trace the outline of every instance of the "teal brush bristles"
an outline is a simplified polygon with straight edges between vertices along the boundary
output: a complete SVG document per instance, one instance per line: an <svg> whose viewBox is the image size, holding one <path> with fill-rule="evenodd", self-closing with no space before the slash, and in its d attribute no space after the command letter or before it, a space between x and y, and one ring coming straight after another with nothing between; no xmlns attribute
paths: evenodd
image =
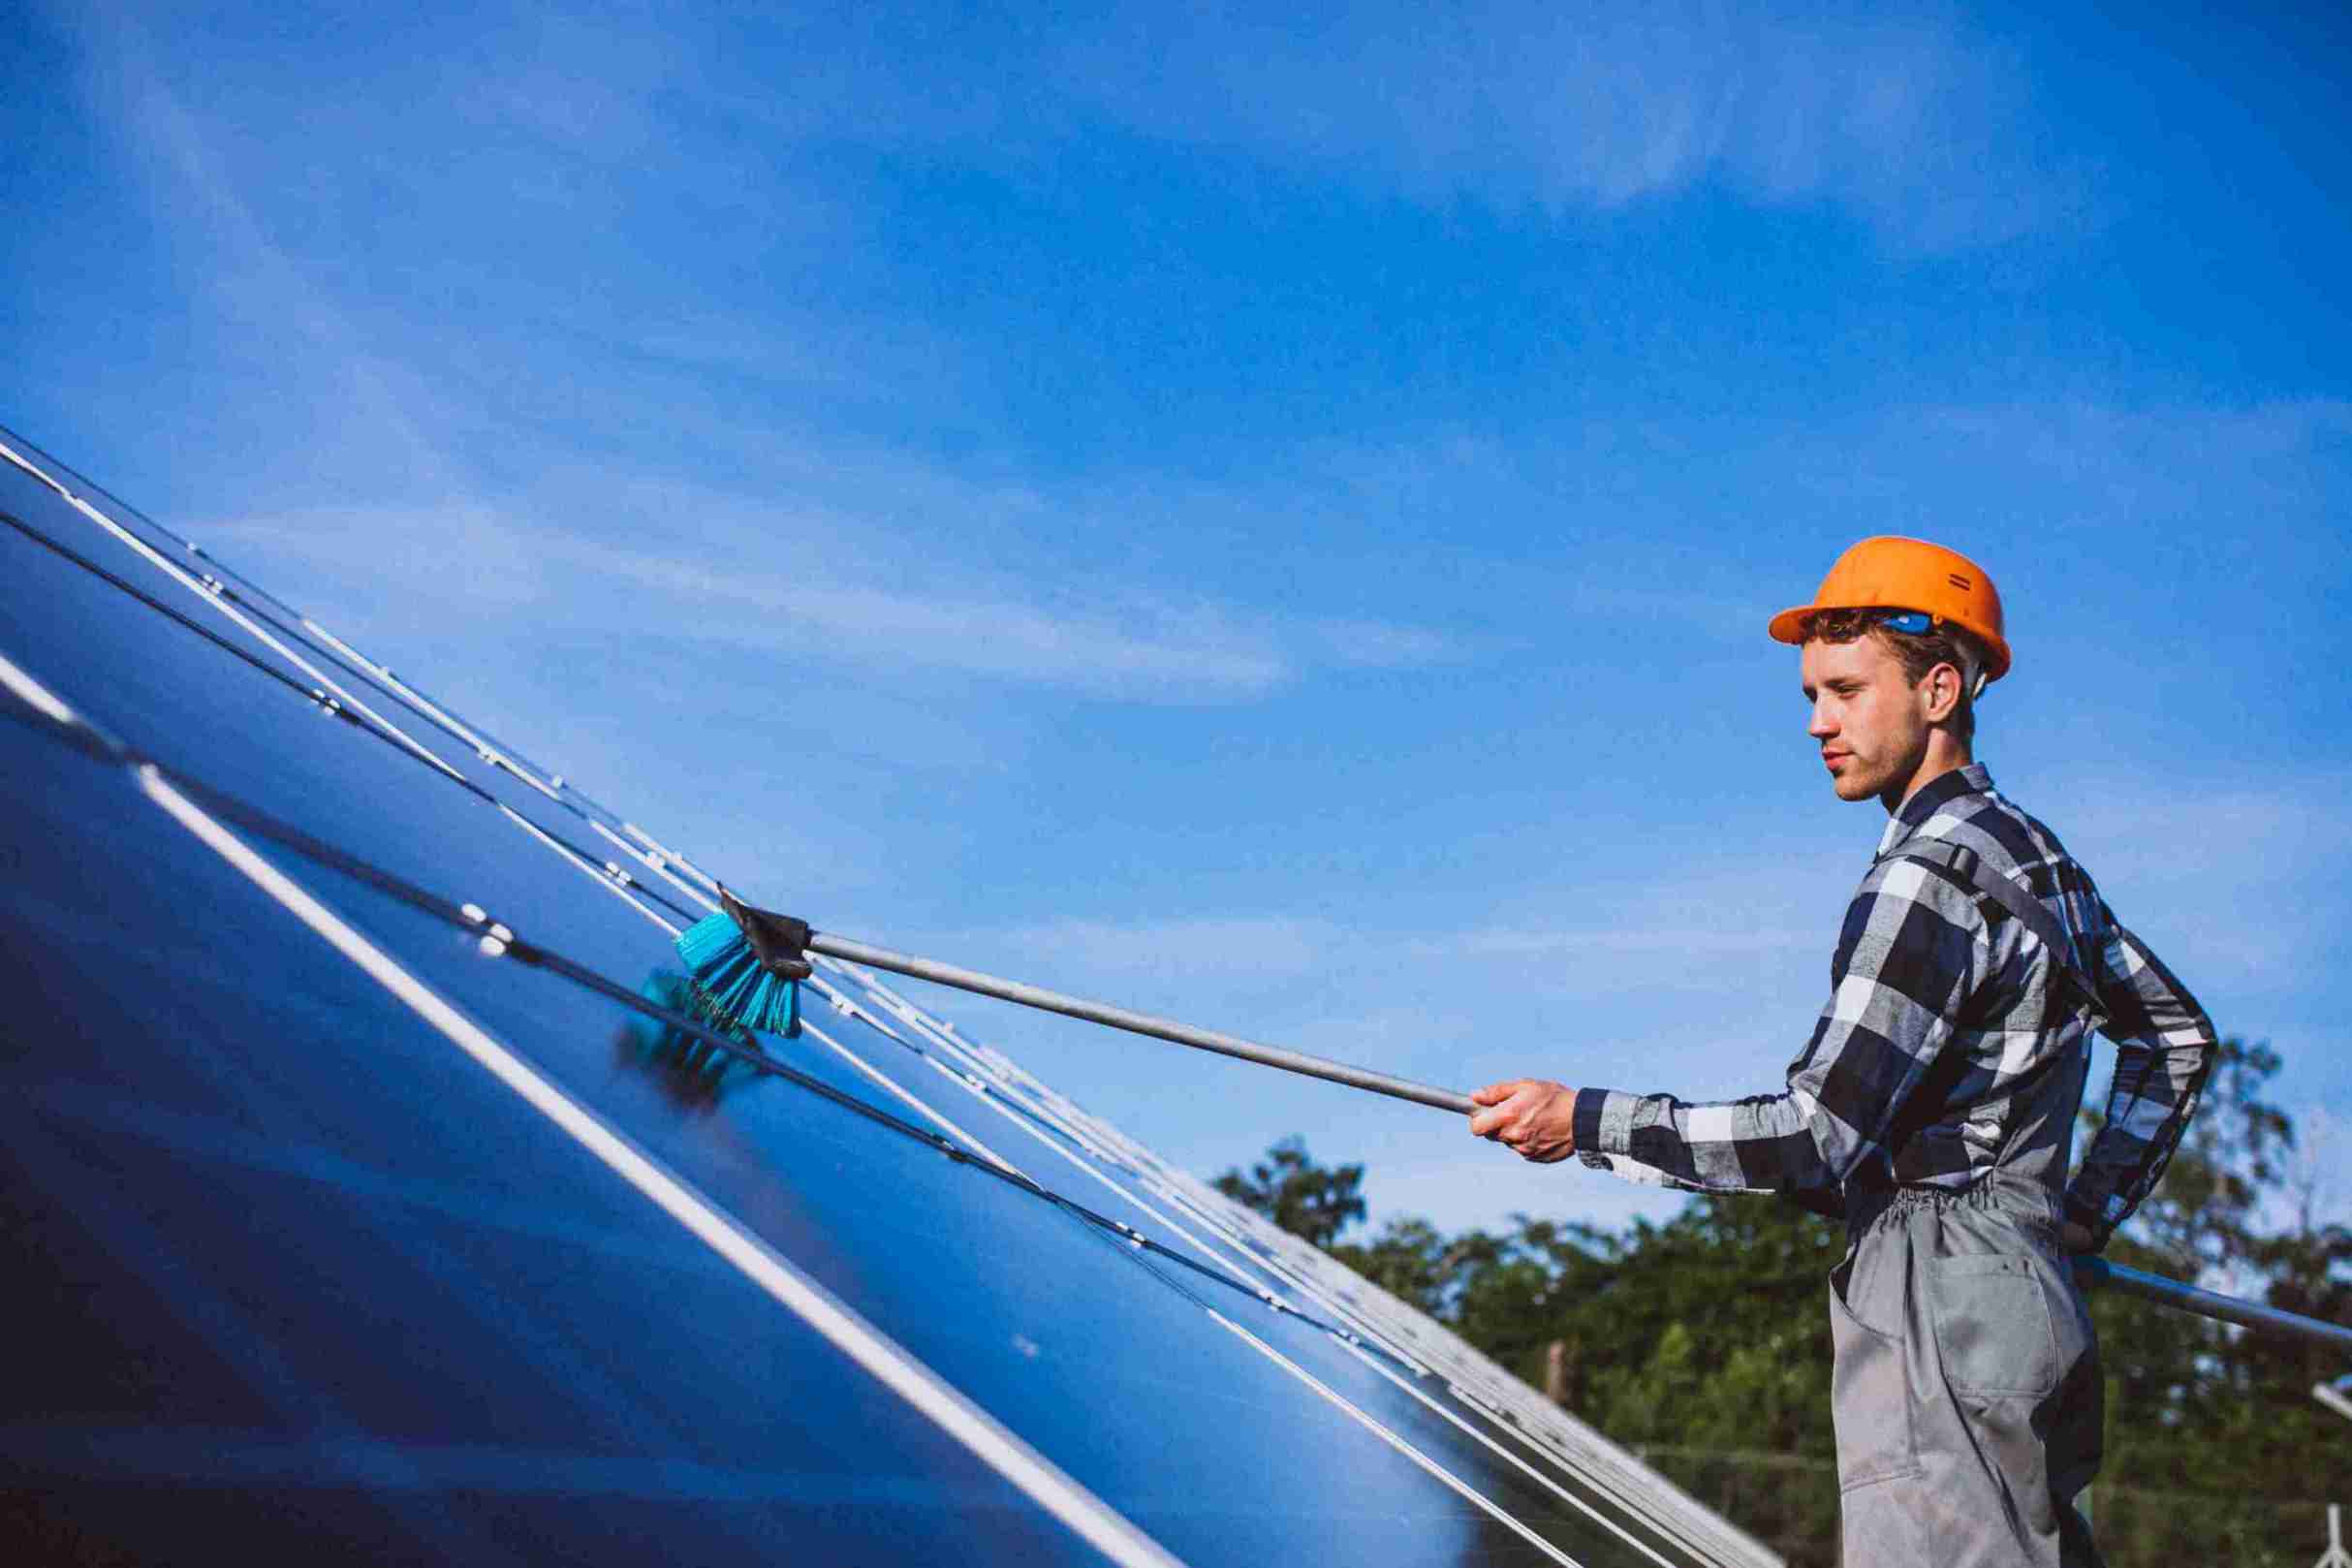
<svg viewBox="0 0 2352 1568"><path fill-rule="evenodd" d="M675 948L688 972L694 1010L710 1022L792 1037L800 1033L798 981L773 974L735 916L724 909L696 924L676 938Z"/></svg>

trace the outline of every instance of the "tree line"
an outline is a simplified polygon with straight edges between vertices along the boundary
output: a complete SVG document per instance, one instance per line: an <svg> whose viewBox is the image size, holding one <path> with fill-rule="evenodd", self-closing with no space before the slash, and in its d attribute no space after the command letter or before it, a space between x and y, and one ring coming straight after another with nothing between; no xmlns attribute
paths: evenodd
<svg viewBox="0 0 2352 1568"><path fill-rule="evenodd" d="M1216 1186L1427 1313L1785 1554L1793 1568L1832 1568L1836 1559L1836 1493L1828 1394L1831 1351L1822 1293L1846 1242L1842 1227L1770 1198L1697 1195L1673 1218L1615 1229L1519 1213L1508 1228L1446 1235L1421 1217L1393 1217L1366 1239L1344 1239L1365 1220L1364 1164L1320 1164L1295 1136L1251 1167L1218 1176ZM2307 1568L2324 1543L2324 1503L2352 1504L2352 1425L2309 1396L2312 1385L2352 1371L2320 1349L2262 1338L2154 1304L2102 1292L2092 1298L2107 1383L2105 1464L2089 1502L2104 1552L2113 1566L2191 1561ZM2318 1212L2324 1169L2298 1156L2298 1128L2267 1096L2280 1057L2267 1045L2225 1040L2202 1106L2158 1187L2107 1249L2111 1260L2352 1325L2352 1229Z"/></svg>

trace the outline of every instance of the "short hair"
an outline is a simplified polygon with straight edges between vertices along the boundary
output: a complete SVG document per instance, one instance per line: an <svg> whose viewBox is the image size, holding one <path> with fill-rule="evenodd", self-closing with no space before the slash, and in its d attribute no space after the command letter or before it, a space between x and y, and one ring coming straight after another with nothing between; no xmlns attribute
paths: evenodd
<svg viewBox="0 0 2352 1568"><path fill-rule="evenodd" d="M1972 740L1975 729L1974 699L1978 674L1989 667L1990 651L1976 636L1947 620L1935 620L1927 633L1912 634L1886 625L1887 616L1900 612L1869 608L1839 608L1815 611L1803 621L1803 639L1844 644L1873 634L1895 654L1908 681L1915 686L1938 664L1950 663L1961 674L1960 701L1947 724L1958 740Z"/></svg>

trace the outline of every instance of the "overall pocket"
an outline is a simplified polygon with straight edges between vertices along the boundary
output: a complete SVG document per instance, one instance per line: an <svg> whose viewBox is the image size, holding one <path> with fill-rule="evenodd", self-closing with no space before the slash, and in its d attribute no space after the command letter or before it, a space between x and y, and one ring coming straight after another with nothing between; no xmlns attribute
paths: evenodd
<svg viewBox="0 0 2352 1568"><path fill-rule="evenodd" d="M1934 1336L1947 1382L1955 1392L1962 1395L2046 1396L2055 1389L2061 1368L2049 1296L2032 1256L2008 1254L1951 1257L1928 1261L1926 1274Z"/></svg>
<svg viewBox="0 0 2352 1568"><path fill-rule="evenodd" d="M1900 1298L1903 1257L1866 1260L1877 1267L1857 1270L1858 1259L1852 1254L1833 1272L1828 1293L1834 1354L1832 1401L1840 1492L1919 1471L1902 1336L1870 1327L1856 1308L1899 1325L1903 1320ZM1849 1303L1846 1287L1858 1283L1874 1293ZM1881 1300L1891 1279L1896 1293L1892 1302Z"/></svg>

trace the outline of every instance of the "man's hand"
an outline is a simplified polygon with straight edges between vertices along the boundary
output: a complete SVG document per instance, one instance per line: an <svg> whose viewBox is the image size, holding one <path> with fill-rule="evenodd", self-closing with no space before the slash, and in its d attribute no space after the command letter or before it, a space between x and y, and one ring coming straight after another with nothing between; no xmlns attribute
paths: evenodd
<svg viewBox="0 0 2352 1568"><path fill-rule="evenodd" d="M2061 1224L2060 1232L2062 1244L2070 1254L2085 1254L2094 1251L2096 1243L2088 1229L2073 1221L2066 1221Z"/></svg>
<svg viewBox="0 0 2352 1568"><path fill-rule="evenodd" d="M1557 1162L1575 1151L1573 1134L1576 1092L1552 1081L1513 1080L1486 1086L1471 1094L1472 1101L1486 1109L1472 1114L1468 1128L1473 1135L1502 1143L1529 1160L1541 1163Z"/></svg>

